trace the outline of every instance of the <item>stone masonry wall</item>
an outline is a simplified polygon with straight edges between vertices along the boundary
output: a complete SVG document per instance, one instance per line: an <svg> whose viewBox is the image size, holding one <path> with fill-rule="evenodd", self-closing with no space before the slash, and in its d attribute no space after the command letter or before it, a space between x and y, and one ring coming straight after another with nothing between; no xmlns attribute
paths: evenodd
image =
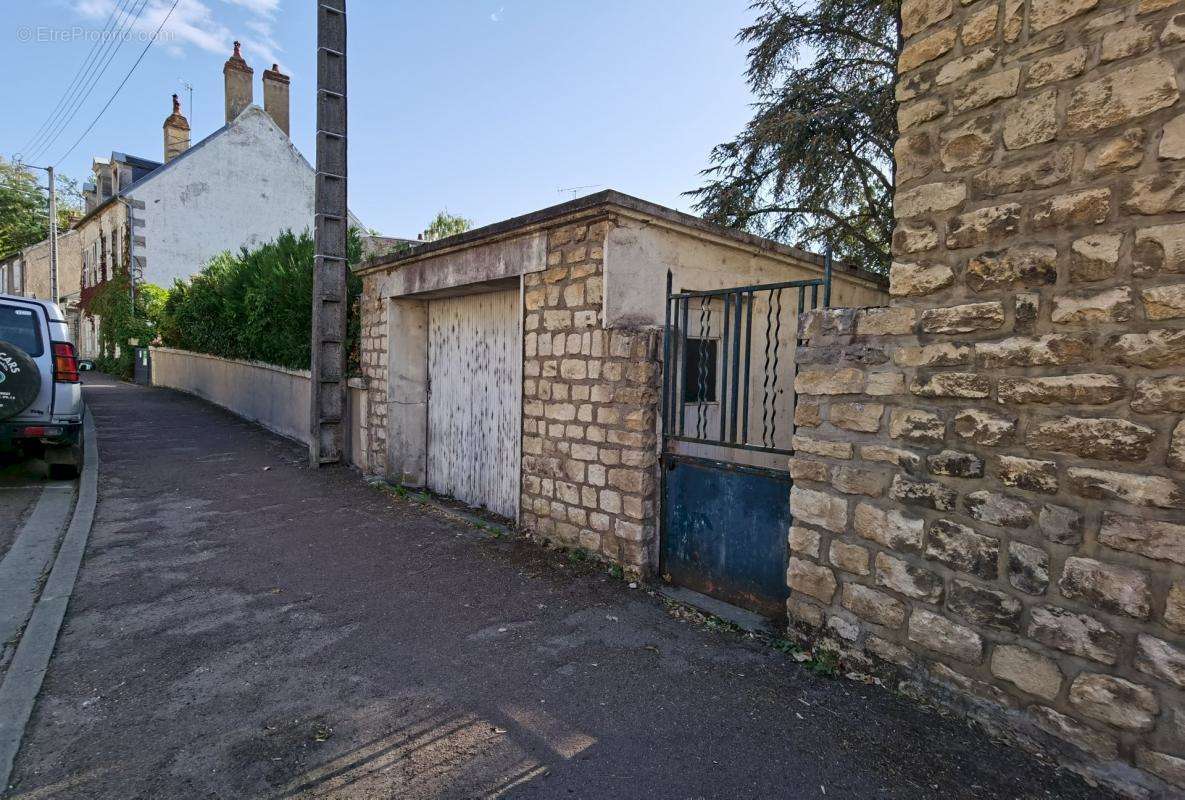
<svg viewBox="0 0 1185 800"><path fill-rule="evenodd" d="M592 551L639 573L653 568L656 532L656 424L660 336L652 331L607 330L602 327L604 241L612 220L567 225L548 232L548 269L525 276L523 470L521 523L532 535Z"/></svg>
<svg viewBox="0 0 1185 800"><path fill-rule="evenodd" d="M819 312L804 319L793 479L789 610L792 622L812 635L826 635L850 652L885 660L977 702L1029 739L1136 793L1178 797L1185 786L1185 226L1185 8L1168 0L904 0L901 70L892 303L889 308Z"/></svg>
<svg viewBox="0 0 1185 800"><path fill-rule="evenodd" d="M604 241L611 219L566 225L548 232L548 269L525 275L523 443L521 526L537 538L590 551L639 573L656 567L657 415L661 334L650 330L607 330L602 327ZM372 273L363 278L361 366L368 393L368 423L369 472L380 475L386 472L388 351L386 303L380 295L381 276Z"/></svg>
<svg viewBox="0 0 1185 800"><path fill-rule="evenodd" d="M367 397L367 408L368 418L364 434L364 446L368 449L367 470L370 474L385 475L387 460L386 444L387 424L388 347L387 336L387 303L380 295L381 276L374 274L369 274L363 277L363 290L360 299L361 338L360 345L360 364Z"/></svg>

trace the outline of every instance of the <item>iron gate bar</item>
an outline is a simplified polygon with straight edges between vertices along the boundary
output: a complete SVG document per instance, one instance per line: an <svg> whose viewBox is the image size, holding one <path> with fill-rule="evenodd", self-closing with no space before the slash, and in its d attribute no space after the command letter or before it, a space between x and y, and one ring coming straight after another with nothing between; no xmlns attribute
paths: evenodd
<svg viewBox="0 0 1185 800"><path fill-rule="evenodd" d="M782 292L788 288L797 291L797 315L819 307L820 293L825 302L830 300L830 270L825 270L824 277L708 290L673 291L673 275L668 272L663 351L664 355L663 420L665 441L706 444L763 453L792 454L794 450L777 445L780 385L785 305ZM761 381L763 394L760 444L750 443L749 422L753 373L753 319L758 292L769 295ZM691 337L690 303L694 298L700 302L699 338L700 358L692 371L688 362ZM711 321L714 302L720 299L724 312L720 335L712 338ZM708 430L707 405L716 403L720 417L718 432ZM686 412L689 403L696 403L695 430L689 435ZM709 367L709 338L716 339L711 376L705 374ZM791 385L798 371L795 359L790 368ZM692 395L688 395L689 380L697 380ZM790 346L802 344L793 333ZM709 384L715 387L711 401L708 396ZM741 352L742 342L745 346L743 372ZM796 429L791 417L790 432ZM698 374L689 378L689 370Z"/></svg>
<svg viewBox="0 0 1185 800"><path fill-rule="evenodd" d="M777 310L775 316L772 380L771 385L770 441L772 447L776 441L777 421L776 409L780 363L780 345L782 325L782 289L777 289L770 295L777 298ZM803 293L800 288L799 294Z"/></svg>
<svg viewBox="0 0 1185 800"><path fill-rule="evenodd" d="M668 269L666 276L666 288L667 300L665 306L665 311L663 343L663 362L662 405L661 410L664 429L667 424L669 407L671 352L672 339L670 335L672 302L670 297L673 286L673 273Z"/></svg>
<svg viewBox="0 0 1185 800"><path fill-rule="evenodd" d="M748 299L746 319L746 340L745 373L746 399L743 410L743 419L741 437L739 441L743 443L748 440L749 406L747 399L747 389L750 385L751 378L752 332L752 317L754 304L754 294L753 290L747 290Z"/></svg>
<svg viewBox="0 0 1185 800"><path fill-rule="evenodd" d="M765 342L763 352L762 400L761 419L761 439L763 446L769 439L769 425L768 421L770 406L771 347L776 350L778 343L773 337L773 303L774 295L771 289L766 309L765 330Z"/></svg>
<svg viewBox="0 0 1185 800"><path fill-rule="evenodd" d="M708 298L702 298L700 303L699 336L698 340L699 354L697 376L696 391L696 433L702 438L707 438L707 424L704 405L707 400L708 345L711 321L711 306ZM715 364L713 364L713 379L715 379Z"/></svg>
<svg viewBox="0 0 1185 800"><path fill-rule="evenodd" d="M724 319L722 329L721 344L719 349L721 354L720 368L721 382L725 386L717 386L717 397L719 401L720 430L719 437L720 441L725 441L728 408L727 403L728 396L727 387L729 360L729 338L731 322L730 314L731 310L731 294L725 294L724 299Z"/></svg>
<svg viewBox="0 0 1185 800"><path fill-rule="evenodd" d="M794 455L794 450L760 445L732 444L725 442L719 442L683 435L673 434L666 437L668 441L702 444L713 444L729 449L738 449L750 452L769 453L783 455Z"/></svg>
<svg viewBox="0 0 1185 800"><path fill-rule="evenodd" d="M737 312L734 324L736 328L732 337L732 370L735 379L741 367L741 293L736 292ZM741 388L741 381L734 379L732 383L732 424L729 430L729 442L737 442L737 394ZM722 428L720 432L720 439L724 438L723 423L723 417L720 417Z"/></svg>
<svg viewBox="0 0 1185 800"><path fill-rule="evenodd" d="M671 298L676 299L718 296L737 292L771 291L782 289L805 287L813 287L817 288L823 284L823 279L817 278L765 284L757 284L713 290L690 290L672 294Z"/></svg>
<svg viewBox="0 0 1185 800"><path fill-rule="evenodd" d="M786 478L786 472L782 470L754 465L745 464L707 457L684 454L673 454L668 454L668 463L682 463L709 466L723 471L759 475L777 478Z"/></svg>
<svg viewBox="0 0 1185 800"><path fill-rule="evenodd" d="M681 361L676 361L675 366L680 376L679 387L676 397L676 401L679 405L679 420L678 431L685 431L685 420L686 404L684 400L686 387L685 350L687 346L687 338L686 334L688 321L689 307L689 300L684 297L682 305L682 323L677 341L679 342L680 350L677 357Z"/></svg>

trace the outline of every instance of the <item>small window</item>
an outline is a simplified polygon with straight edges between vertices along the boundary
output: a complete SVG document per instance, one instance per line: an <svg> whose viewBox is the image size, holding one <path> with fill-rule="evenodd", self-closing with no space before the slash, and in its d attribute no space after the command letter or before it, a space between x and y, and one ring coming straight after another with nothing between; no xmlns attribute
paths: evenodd
<svg viewBox="0 0 1185 800"><path fill-rule="evenodd" d="M684 369L684 382L683 403L717 402L717 355L718 341L714 339L696 338L687 338L685 342L683 365Z"/></svg>
<svg viewBox="0 0 1185 800"><path fill-rule="evenodd" d="M11 306L0 306L0 340L12 343L32 357L36 358L43 354L43 347L40 332L38 318L31 309Z"/></svg>

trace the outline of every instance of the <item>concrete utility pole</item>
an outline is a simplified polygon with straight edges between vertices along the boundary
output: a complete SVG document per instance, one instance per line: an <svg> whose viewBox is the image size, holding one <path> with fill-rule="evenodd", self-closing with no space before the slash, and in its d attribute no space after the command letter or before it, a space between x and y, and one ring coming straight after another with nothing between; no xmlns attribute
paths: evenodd
<svg viewBox="0 0 1185 800"><path fill-rule="evenodd" d="M310 462L313 468L343 461L349 439L346 427L346 360L345 343L347 323L347 196L346 15L345 0L318 0L316 183L315 196L315 254L311 341L311 413Z"/></svg>
<svg viewBox="0 0 1185 800"><path fill-rule="evenodd" d="M55 171L54 166L47 167L49 194L49 233L50 255L50 275L51 301L55 303L59 302L58 279L58 230Z"/></svg>

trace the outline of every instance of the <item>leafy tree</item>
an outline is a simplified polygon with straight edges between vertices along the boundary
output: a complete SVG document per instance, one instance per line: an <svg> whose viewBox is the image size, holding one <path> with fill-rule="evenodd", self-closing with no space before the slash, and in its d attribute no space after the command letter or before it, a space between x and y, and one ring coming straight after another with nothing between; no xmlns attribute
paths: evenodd
<svg viewBox="0 0 1185 800"><path fill-rule="evenodd" d="M42 241L49 236L47 193L40 188L38 173L0 158L0 255L10 254ZM60 230L65 230L79 211L82 198L76 182L64 176L57 176L58 196L58 222Z"/></svg>
<svg viewBox="0 0 1185 800"><path fill-rule="evenodd" d="M0 254L9 254L41 241L48 227L46 221L48 213L47 202L38 186L36 177L33 173L0 159Z"/></svg>
<svg viewBox="0 0 1185 800"><path fill-rule="evenodd" d="M703 187L691 192L699 211L717 223L820 249L831 243L838 258L878 271L887 271L892 228L893 148L897 133L894 93L895 67L900 45L899 0L821 0L811 3L788 0L753 0L756 22L738 32L738 40L749 45L747 81L756 97L755 114L737 138L713 148Z"/></svg>
<svg viewBox="0 0 1185 800"><path fill-rule="evenodd" d="M433 241L464 232L472 227L472 220L458 216L450 215L447 210L441 210L436 216L422 234L423 241Z"/></svg>

